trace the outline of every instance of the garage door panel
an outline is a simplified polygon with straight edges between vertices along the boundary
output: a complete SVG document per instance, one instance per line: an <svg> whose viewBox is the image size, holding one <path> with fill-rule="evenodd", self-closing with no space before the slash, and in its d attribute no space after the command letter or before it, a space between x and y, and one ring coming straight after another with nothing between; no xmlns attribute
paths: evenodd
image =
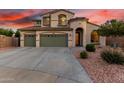
<svg viewBox="0 0 124 93"><path fill-rule="evenodd" d="M63 47L67 46L66 43L66 39L67 41L66 36L67 35L62 35L64 34L60 35L41 35L40 40L40 46L45 47Z"/></svg>
<svg viewBox="0 0 124 93"><path fill-rule="evenodd" d="M36 46L36 36L34 35L25 35L24 40L24 46L28 47L32 47Z"/></svg>

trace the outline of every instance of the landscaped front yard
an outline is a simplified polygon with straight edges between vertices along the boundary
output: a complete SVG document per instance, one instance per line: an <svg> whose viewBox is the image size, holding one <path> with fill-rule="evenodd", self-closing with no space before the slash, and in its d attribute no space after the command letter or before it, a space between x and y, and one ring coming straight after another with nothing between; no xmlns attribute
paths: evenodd
<svg viewBox="0 0 124 93"><path fill-rule="evenodd" d="M97 48L96 52L88 52L89 56L87 59L81 59L80 56L81 49L76 49L78 50L73 51L74 56L78 59L80 63L85 69L86 70L93 81L93 82L98 83L105 83L103 82L108 83L117 83L122 82L120 83L124 82L124 65L109 64L101 59L100 54L100 53L102 50L101 48Z"/></svg>

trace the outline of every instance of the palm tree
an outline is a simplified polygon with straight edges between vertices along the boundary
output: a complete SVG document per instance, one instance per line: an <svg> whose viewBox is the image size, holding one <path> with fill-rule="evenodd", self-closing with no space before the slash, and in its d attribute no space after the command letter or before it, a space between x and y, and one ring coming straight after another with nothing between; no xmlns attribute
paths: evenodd
<svg viewBox="0 0 124 93"><path fill-rule="evenodd" d="M107 36L110 37L111 36L113 40L112 43L112 44L114 48L118 47L118 45L117 38L121 36L124 36L124 22L122 21L115 20L111 20L109 21L108 21L100 26L98 30L96 31L100 34L99 35L103 36Z"/></svg>

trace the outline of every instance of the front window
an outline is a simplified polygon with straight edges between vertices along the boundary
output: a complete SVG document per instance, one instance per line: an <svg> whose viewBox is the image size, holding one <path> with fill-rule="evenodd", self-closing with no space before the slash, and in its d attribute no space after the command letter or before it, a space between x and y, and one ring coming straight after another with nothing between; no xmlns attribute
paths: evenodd
<svg viewBox="0 0 124 93"><path fill-rule="evenodd" d="M50 24L50 18L48 17L43 17L43 25L45 26L49 26Z"/></svg>
<svg viewBox="0 0 124 93"><path fill-rule="evenodd" d="M59 19L58 22L59 20L59 25L67 25L67 20L66 15L62 14L61 14L57 17L59 17Z"/></svg>
<svg viewBox="0 0 124 93"><path fill-rule="evenodd" d="M95 31L94 30L91 34L91 42L99 42L99 36L97 32Z"/></svg>

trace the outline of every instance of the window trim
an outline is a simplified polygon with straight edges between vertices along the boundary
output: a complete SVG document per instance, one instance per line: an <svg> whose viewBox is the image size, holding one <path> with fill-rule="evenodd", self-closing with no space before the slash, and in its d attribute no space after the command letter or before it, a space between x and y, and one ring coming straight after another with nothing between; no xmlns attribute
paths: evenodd
<svg viewBox="0 0 124 93"><path fill-rule="evenodd" d="M91 34L91 43L96 43L100 42L100 36L97 31L92 31ZM94 41L93 38L94 33L97 33L98 39L98 41Z"/></svg>
<svg viewBox="0 0 124 93"><path fill-rule="evenodd" d="M62 25L60 21L62 20L60 20L61 18L59 17L64 16L65 16L66 20L64 21L67 22L67 17L65 14L59 14L58 17L58 26L67 26L67 23L64 25Z"/></svg>
<svg viewBox="0 0 124 93"><path fill-rule="evenodd" d="M43 26L50 26L50 16L44 16L43 19ZM45 18L49 18L49 24L45 24L44 19Z"/></svg>
<svg viewBox="0 0 124 93"><path fill-rule="evenodd" d="M41 21L36 21L36 26L41 26Z"/></svg>

